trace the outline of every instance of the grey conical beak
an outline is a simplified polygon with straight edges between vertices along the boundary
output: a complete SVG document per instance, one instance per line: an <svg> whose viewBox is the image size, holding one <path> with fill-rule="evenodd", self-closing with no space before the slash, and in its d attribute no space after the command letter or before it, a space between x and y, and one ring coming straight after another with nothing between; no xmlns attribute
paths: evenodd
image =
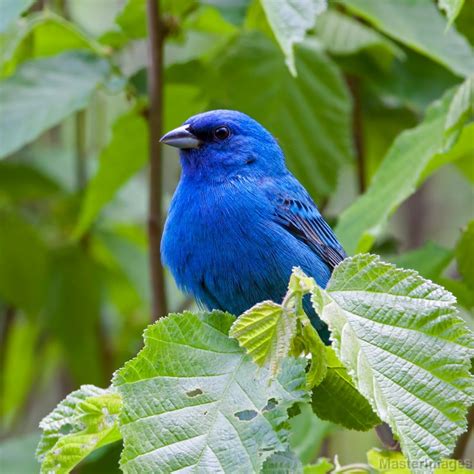
<svg viewBox="0 0 474 474"><path fill-rule="evenodd" d="M196 148L200 145L200 141L193 133L189 131L189 125L184 125L167 133L161 137L160 142L177 148L183 149Z"/></svg>

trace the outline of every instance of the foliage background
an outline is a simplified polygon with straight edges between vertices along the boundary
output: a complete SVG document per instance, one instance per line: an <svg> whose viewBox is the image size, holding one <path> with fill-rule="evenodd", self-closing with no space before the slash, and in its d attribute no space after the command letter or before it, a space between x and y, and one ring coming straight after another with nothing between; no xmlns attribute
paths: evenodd
<svg viewBox="0 0 474 474"><path fill-rule="evenodd" d="M148 128L153 111L147 94L148 36L145 0L0 1L0 73L0 242L1 382L1 461L7 472L37 472L33 454L39 420L73 389L85 382L107 387L112 373L141 348L143 328L153 319L148 247L149 141L157 141L162 131ZM255 116L280 139L292 170L303 181L351 253L369 249L400 265L417 269L424 275L447 286L458 298L462 314L472 326L473 282L466 256L472 256L472 238L460 234L474 215L474 125L471 118L440 148L438 131L423 124L428 105L474 74L473 36L474 1L441 3L464 5L451 26L432 0L348 0L330 3L329 10L314 22L323 2L301 1L310 20L298 15L288 34L269 25L272 10L286 2L234 0L161 1L164 44L163 101L158 104L164 131L176 126L192 114L215 107L236 108ZM343 464L364 461L366 450L378 443L373 433L362 434L338 429L309 415L293 423L293 436L307 461L319 454L338 454ZM158 163L162 176L158 202L164 215L180 174L175 150L166 150ZM81 472L117 472L118 446L97 453L81 467ZM165 272L166 310L177 311L194 305L176 289L171 277ZM305 29L311 30L303 44L295 46L293 60L290 43ZM415 139L396 139L405 130L417 127ZM464 457L474 459L472 439ZM472 101L472 82L467 97Z"/></svg>

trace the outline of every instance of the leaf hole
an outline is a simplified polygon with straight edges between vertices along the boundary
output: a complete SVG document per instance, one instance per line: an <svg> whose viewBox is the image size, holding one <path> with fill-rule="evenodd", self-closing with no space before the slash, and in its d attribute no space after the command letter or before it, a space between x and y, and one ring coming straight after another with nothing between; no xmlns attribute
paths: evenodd
<svg viewBox="0 0 474 474"><path fill-rule="evenodd" d="M203 392L200 388L196 388L196 389L186 392L186 395L189 397L195 397L199 395L203 394Z"/></svg>
<svg viewBox="0 0 474 474"><path fill-rule="evenodd" d="M244 421L249 421L256 417L257 416L257 412L254 410L245 410L241 411L234 413L234 416L238 418L239 420Z"/></svg>
<svg viewBox="0 0 474 474"><path fill-rule="evenodd" d="M263 412L272 410L278 405L278 401L274 398L270 398L265 406L262 410Z"/></svg>

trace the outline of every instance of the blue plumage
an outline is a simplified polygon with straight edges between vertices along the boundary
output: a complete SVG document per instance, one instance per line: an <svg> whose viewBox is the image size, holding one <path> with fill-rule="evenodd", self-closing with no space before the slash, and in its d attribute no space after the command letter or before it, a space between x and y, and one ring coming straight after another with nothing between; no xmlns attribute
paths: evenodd
<svg viewBox="0 0 474 474"><path fill-rule="evenodd" d="M259 301L270 299L278 302L284 297L292 268L298 266L315 278L319 285L325 286L335 265L345 258L344 251L306 190L286 168L283 152L271 134L258 123L243 113L225 110L216 110L192 117L181 127L168 133L162 138L162 142L180 148L182 175L170 207L161 247L163 263L170 269L179 287L191 294L208 309L222 309L238 315ZM326 328L306 301L305 308L321 335L327 340Z"/></svg>

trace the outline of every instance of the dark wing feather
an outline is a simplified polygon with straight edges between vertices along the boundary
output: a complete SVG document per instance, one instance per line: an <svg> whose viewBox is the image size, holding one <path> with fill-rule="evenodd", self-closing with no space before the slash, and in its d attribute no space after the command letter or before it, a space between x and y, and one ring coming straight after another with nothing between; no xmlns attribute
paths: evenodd
<svg viewBox="0 0 474 474"><path fill-rule="evenodd" d="M275 212L276 221L290 233L303 242L325 262L331 270L343 260L347 256L332 230L319 212L315 204L310 199L298 199L281 196L277 198L277 204Z"/></svg>

